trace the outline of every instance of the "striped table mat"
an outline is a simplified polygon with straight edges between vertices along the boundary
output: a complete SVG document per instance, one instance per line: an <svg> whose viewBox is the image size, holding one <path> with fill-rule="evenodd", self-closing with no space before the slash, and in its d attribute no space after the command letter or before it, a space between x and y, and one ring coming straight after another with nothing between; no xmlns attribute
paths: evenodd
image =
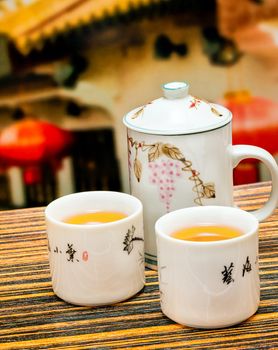
<svg viewBox="0 0 278 350"><path fill-rule="evenodd" d="M176 324L163 315L160 310L157 272L146 270L146 285L142 292L127 301L115 305L95 308L74 306L66 303L54 295L51 287L43 207L27 209L4 211L0 213L0 349L138 349L278 349L278 211L260 225L260 253L259 257L261 284L261 301L259 311L244 323L227 329L213 330L197 330ZM235 201L239 207L250 210L256 209L265 202L271 188L268 183L239 186L235 188Z"/></svg>

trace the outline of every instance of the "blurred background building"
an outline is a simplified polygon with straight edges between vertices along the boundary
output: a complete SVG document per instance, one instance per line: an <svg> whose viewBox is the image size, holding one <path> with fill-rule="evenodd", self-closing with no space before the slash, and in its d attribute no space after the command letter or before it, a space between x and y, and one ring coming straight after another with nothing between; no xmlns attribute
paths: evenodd
<svg viewBox="0 0 278 350"><path fill-rule="evenodd" d="M44 205L56 197L76 191L91 190L117 190L128 191L128 181L126 131L122 123L122 116L128 111L161 95L160 86L167 81L186 80L191 86L191 94L216 102L224 103L234 113L233 132L234 143L247 143L264 147L274 155L278 154L278 59L278 0L243 0L239 2L227 0L18 0L0 0L0 207L7 208ZM234 175L236 184L268 179L268 174L260 163L246 161L239 166Z"/></svg>

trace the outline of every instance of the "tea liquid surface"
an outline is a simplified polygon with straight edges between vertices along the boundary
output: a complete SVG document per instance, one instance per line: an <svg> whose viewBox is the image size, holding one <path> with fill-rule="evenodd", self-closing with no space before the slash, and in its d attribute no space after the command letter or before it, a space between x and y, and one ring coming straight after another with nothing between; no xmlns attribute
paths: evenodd
<svg viewBox="0 0 278 350"><path fill-rule="evenodd" d="M107 223L117 221L127 217L128 216L124 213L115 211L96 211L92 212L88 212L76 214L68 217L63 220L63 222L71 224L82 225L90 225L103 223Z"/></svg>
<svg viewBox="0 0 278 350"><path fill-rule="evenodd" d="M185 227L172 233L171 237L182 240L201 242L207 242L225 240L230 239L241 236L243 233L239 229L232 227L228 226L205 224L203 225L193 226L189 227Z"/></svg>

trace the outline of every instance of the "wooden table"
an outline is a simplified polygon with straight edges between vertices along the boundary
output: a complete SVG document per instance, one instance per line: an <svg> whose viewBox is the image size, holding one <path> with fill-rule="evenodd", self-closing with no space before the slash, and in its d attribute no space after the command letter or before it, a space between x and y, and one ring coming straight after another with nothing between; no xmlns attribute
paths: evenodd
<svg viewBox="0 0 278 350"><path fill-rule="evenodd" d="M261 298L260 308L256 314L244 323L230 328L217 330L202 330L192 329L176 324L163 315L160 311L157 275L155 271L146 270L147 281L144 290L130 300L111 306L94 308L73 306L61 300L53 294L50 279L47 245L43 208L4 211L0 213L0 349L138 349L278 349L278 210L260 226L260 254ZM263 204L270 190L268 182L260 185L254 184L235 188L235 198L238 205L246 209L254 209Z"/></svg>

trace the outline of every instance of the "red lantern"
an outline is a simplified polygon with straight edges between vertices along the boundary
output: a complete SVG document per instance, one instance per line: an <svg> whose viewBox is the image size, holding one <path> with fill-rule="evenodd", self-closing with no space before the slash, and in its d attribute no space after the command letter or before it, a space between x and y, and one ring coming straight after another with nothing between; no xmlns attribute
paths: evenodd
<svg viewBox="0 0 278 350"><path fill-rule="evenodd" d="M248 93L248 91L239 91L237 92L227 93L225 96L224 104L233 114L233 144L249 144L258 146L266 149L272 154L278 154L278 142L277 138L278 132L278 103L262 97L253 96Z"/></svg>
<svg viewBox="0 0 278 350"><path fill-rule="evenodd" d="M70 132L63 130L52 124L44 121L27 118L18 122L16 122L3 130L0 135L0 159L5 166L19 166L24 168L24 175L25 183L28 184L36 183L40 181L40 169L39 165L44 162L47 162L56 168L61 158L68 149L72 141L72 137Z"/></svg>
<svg viewBox="0 0 278 350"><path fill-rule="evenodd" d="M278 141L277 137L278 133L278 103L262 97L251 96L248 91L244 91L231 92L226 94L223 103L233 114L233 144L248 144L262 147L274 155L278 154ZM259 180L258 175L257 161L253 159L239 164L234 173L234 184L242 184L248 182L255 182Z"/></svg>

